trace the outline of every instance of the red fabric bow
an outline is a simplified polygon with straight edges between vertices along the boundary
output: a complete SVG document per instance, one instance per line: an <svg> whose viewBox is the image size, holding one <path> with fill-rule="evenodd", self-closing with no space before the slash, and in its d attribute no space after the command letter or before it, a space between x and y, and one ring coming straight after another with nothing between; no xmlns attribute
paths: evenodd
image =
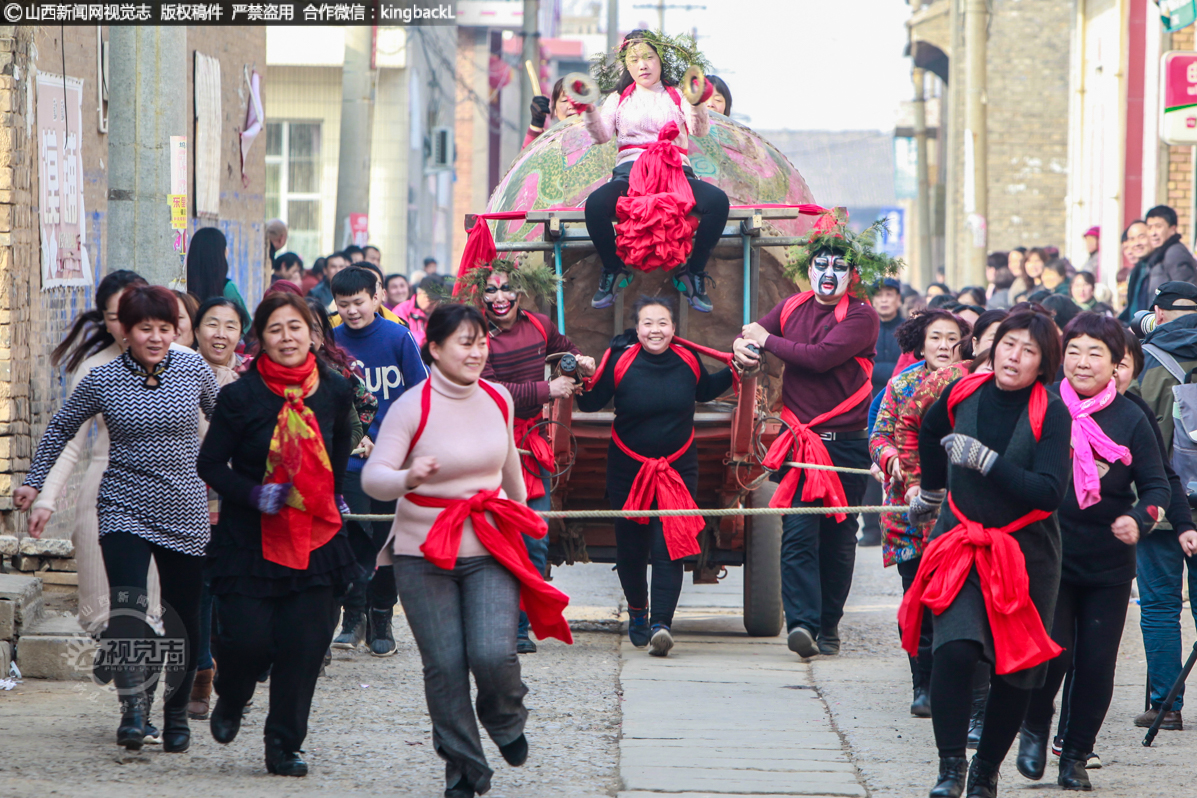
<svg viewBox="0 0 1197 798"><path fill-rule="evenodd" d="M514 437L518 448L529 450L532 455L521 455L521 463L528 501L545 496L541 467L550 474L554 470L555 460L551 446L541 433L541 428L535 426L542 420L539 415L531 418L514 418Z"/></svg>
<svg viewBox="0 0 1197 798"><path fill-rule="evenodd" d="M483 214L479 214L473 226L469 231L457 274L458 281L454 285L452 296L457 297L461 286L461 280L471 269L491 263L497 256L497 250L487 220L511 220L526 218L526 210Z"/></svg>
<svg viewBox="0 0 1197 798"><path fill-rule="evenodd" d="M689 215L696 202L683 170L683 152L672 142L681 133L677 123L670 121L662 127L658 139L635 162L631 170L628 193L617 201L617 253L624 263L644 271L672 268L686 261L692 249L694 232L699 220Z"/></svg>
<svg viewBox="0 0 1197 798"><path fill-rule="evenodd" d="M1034 667L1059 655L1063 650L1047 633L1029 594L1029 582L1024 555L1011 533L1050 516L1050 512L1035 510L1000 528L987 528L964 517L948 494L948 503L958 522L957 526L933 540L923 553L915 581L904 596L899 612L903 646L913 657L917 653L924 605L937 615L946 610L956 599L974 564L977 568L993 640L997 674L1006 674Z"/></svg>
<svg viewBox="0 0 1197 798"><path fill-rule="evenodd" d="M612 439L621 451L641 464L623 509L630 511L651 509L655 499L659 510L697 510L697 506L679 473L671 464L687 451L694 439L693 429L687 442L671 456L659 458L648 458L638 454L624 444L612 427ZM662 517L663 531L671 559L675 560L701 551L696 539L706 523L701 516ZM649 517L634 518L635 523L649 524Z"/></svg>
<svg viewBox="0 0 1197 798"><path fill-rule="evenodd" d="M448 570L455 567L465 522L468 517L479 541L494 558L520 581L520 604L538 638L555 637L567 643L572 643L572 633L562 613L569 601L567 596L547 583L528 557L522 534L543 538L547 533L547 525L542 518L523 504L499 497L499 489L478 492L469 499L445 499L409 493L403 498L420 507L442 508L420 549L427 560L438 567Z"/></svg>

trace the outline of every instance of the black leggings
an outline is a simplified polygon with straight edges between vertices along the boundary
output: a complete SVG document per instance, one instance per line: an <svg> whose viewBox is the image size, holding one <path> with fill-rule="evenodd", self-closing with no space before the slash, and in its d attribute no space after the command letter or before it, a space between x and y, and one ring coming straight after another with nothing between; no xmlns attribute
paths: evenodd
<svg viewBox="0 0 1197 798"><path fill-rule="evenodd" d="M197 660L200 620L200 598L203 586L203 558L174 551L129 533L115 532L103 535L100 540L110 591L110 618L103 638L111 643L110 661L117 666L127 664L130 652L148 644L135 642L151 639L158 642L143 661L151 667L162 667L159 661L166 657L164 699L167 708L179 708L189 701L191 683ZM151 556L156 563L160 578L165 636L159 639L145 622L148 607L147 576ZM127 647L117 641L135 641Z"/></svg>
<svg viewBox="0 0 1197 798"><path fill-rule="evenodd" d="M935 651L931 684L932 722L940 757L965 757L975 670L985 666L981 661L982 648L979 643L969 640L955 640L943 644ZM999 766L1019 732L1032 691L1016 688L1000 677L995 677L991 684L981 739L977 751L978 759Z"/></svg>
<svg viewBox="0 0 1197 798"><path fill-rule="evenodd" d="M1037 729L1049 729L1054 711L1054 700L1070 668L1074 671L1066 705L1067 717L1060 717L1065 748L1087 754L1091 751L1112 699L1117 657L1131 590L1131 582L1113 586L1093 587L1061 581L1052 630L1052 639L1066 650L1049 663L1046 684L1033 692L1026 719L1028 726Z"/></svg>
<svg viewBox="0 0 1197 798"><path fill-rule="evenodd" d="M585 215L587 230L601 258L604 272L615 274L626 267L617 254L616 235L612 220L616 217L617 200L628 193L630 168L626 172L618 167L613 174L612 180L592 192L585 201ZM692 213L700 218L687 268L690 274L703 272L713 249L717 244L727 221L729 206L728 196L718 187L693 177L693 172L686 168L687 178L695 198L695 204Z"/></svg>
<svg viewBox="0 0 1197 798"><path fill-rule="evenodd" d="M640 609L651 605L650 623L671 626L681 591L684 573L683 560L671 560L664 536L661 518L653 518L648 525L639 524L629 519L618 519L615 523L617 571L629 608ZM651 560L652 567L652 589L650 605L647 571Z"/></svg>
<svg viewBox="0 0 1197 798"><path fill-rule="evenodd" d="M917 657L908 657L910 665L913 685L916 688L922 687L929 688L930 684L933 660L932 646L933 642L933 618L929 610L922 613L922 618ZM898 563L896 567L902 580L904 594L909 590L916 576L922 557ZM899 626L899 634L901 638L901 630Z"/></svg>

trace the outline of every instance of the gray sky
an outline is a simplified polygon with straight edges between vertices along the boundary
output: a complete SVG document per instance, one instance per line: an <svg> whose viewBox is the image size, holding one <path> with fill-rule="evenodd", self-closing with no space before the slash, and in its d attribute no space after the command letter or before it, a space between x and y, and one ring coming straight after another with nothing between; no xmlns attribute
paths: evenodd
<svg viewBox="0 0 1197 798"><path fill-rule="evenodd" d="M733 92L735 114L747 114L754 129L892 130L899 102L911 98L910 61L902 55L907 39L905 24L911 10L903 0L665 0L672 5L706 5L706 10L666 10L666 31L674 35L697 27L700 47ZM656 5L656 0L620 0L620 28L628 30L641 21L654 29L658 27L657 10L633 8L638 5Z"/></svg>

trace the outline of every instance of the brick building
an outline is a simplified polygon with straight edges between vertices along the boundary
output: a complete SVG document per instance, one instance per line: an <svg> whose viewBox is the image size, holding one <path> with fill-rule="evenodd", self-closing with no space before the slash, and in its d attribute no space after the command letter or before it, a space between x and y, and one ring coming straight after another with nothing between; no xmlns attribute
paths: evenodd
<svg viewBox="0 0 1197 798"><path fill-rule="evenodd" d="M116 70L131 63L126 43L135 32L125 28L116 43L109 27L0 26L0 533L24 532L25 515L12 512L12 489L22 481L33 447L65 396L68 379L61 369L51 368L49 356L77 315L91 307L96 283L114 268L136 268L156 282L183 281L183 259L172 247L168 160L157 172L137 171L138 189L129 190L118 170L125 165L113 139L118 130L115 108L145 112L159 91L169 93L179 112L152 129L145 125L120 145L140 148L151 157L168 158L168 136L185 136L189 146L186 164L187 230L218 226L228 238L230 276L250 305L256 305L269 278L264 265L264 134L249 147L243 173L240 134L245 123L252 71L265 72L265 32L261 27L138 29L136 36L168 35L187 46L160 54L172 64L169 74L139 74L143 80L111 79ZM77 220L81 242L54 238L53 248L75 243L82 267L72 280L56 279L43 235L47 190L38 176L48 149L57 147L52 180L61 181L54 195L65 217ZM83 457L45 535L69 538L75 509L68 497L88 463ZM198 152L194 76L197 52L206 56L209 79L201 112L206 148ZM133 226L114 221L113 202L147 207L124 214ZM48 138L50 118L65 110L63 136ZM197 213L197 173L207 176L203 213Z"/></svg>

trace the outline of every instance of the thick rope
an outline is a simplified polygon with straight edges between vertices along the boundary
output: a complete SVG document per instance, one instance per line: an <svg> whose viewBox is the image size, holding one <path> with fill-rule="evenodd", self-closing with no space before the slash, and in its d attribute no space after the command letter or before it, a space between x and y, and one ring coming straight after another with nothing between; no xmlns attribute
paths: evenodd
<svg viewBox="0 0 1197 798"><path fill-rule="evenodd" d="M785 462L783 466L815 470L831 471L852 474L867 475L871 475L872 471L867 469L821 465L793 462Z"/></svg>
<svg viewBox="0 0 1197 798"><path fill-rule="evenodd" d="M536 511L543 518L623 518L697 516L710 517L743 516L824 515L866 513L899 513L908 511L909 506L865 506L843 507L804 506L788 508L746 508L651 510L628 511L624 510L581 510L559 511ZM352 514L342 516L345 520L362 522L393 521L393 515Z"/></svg>

